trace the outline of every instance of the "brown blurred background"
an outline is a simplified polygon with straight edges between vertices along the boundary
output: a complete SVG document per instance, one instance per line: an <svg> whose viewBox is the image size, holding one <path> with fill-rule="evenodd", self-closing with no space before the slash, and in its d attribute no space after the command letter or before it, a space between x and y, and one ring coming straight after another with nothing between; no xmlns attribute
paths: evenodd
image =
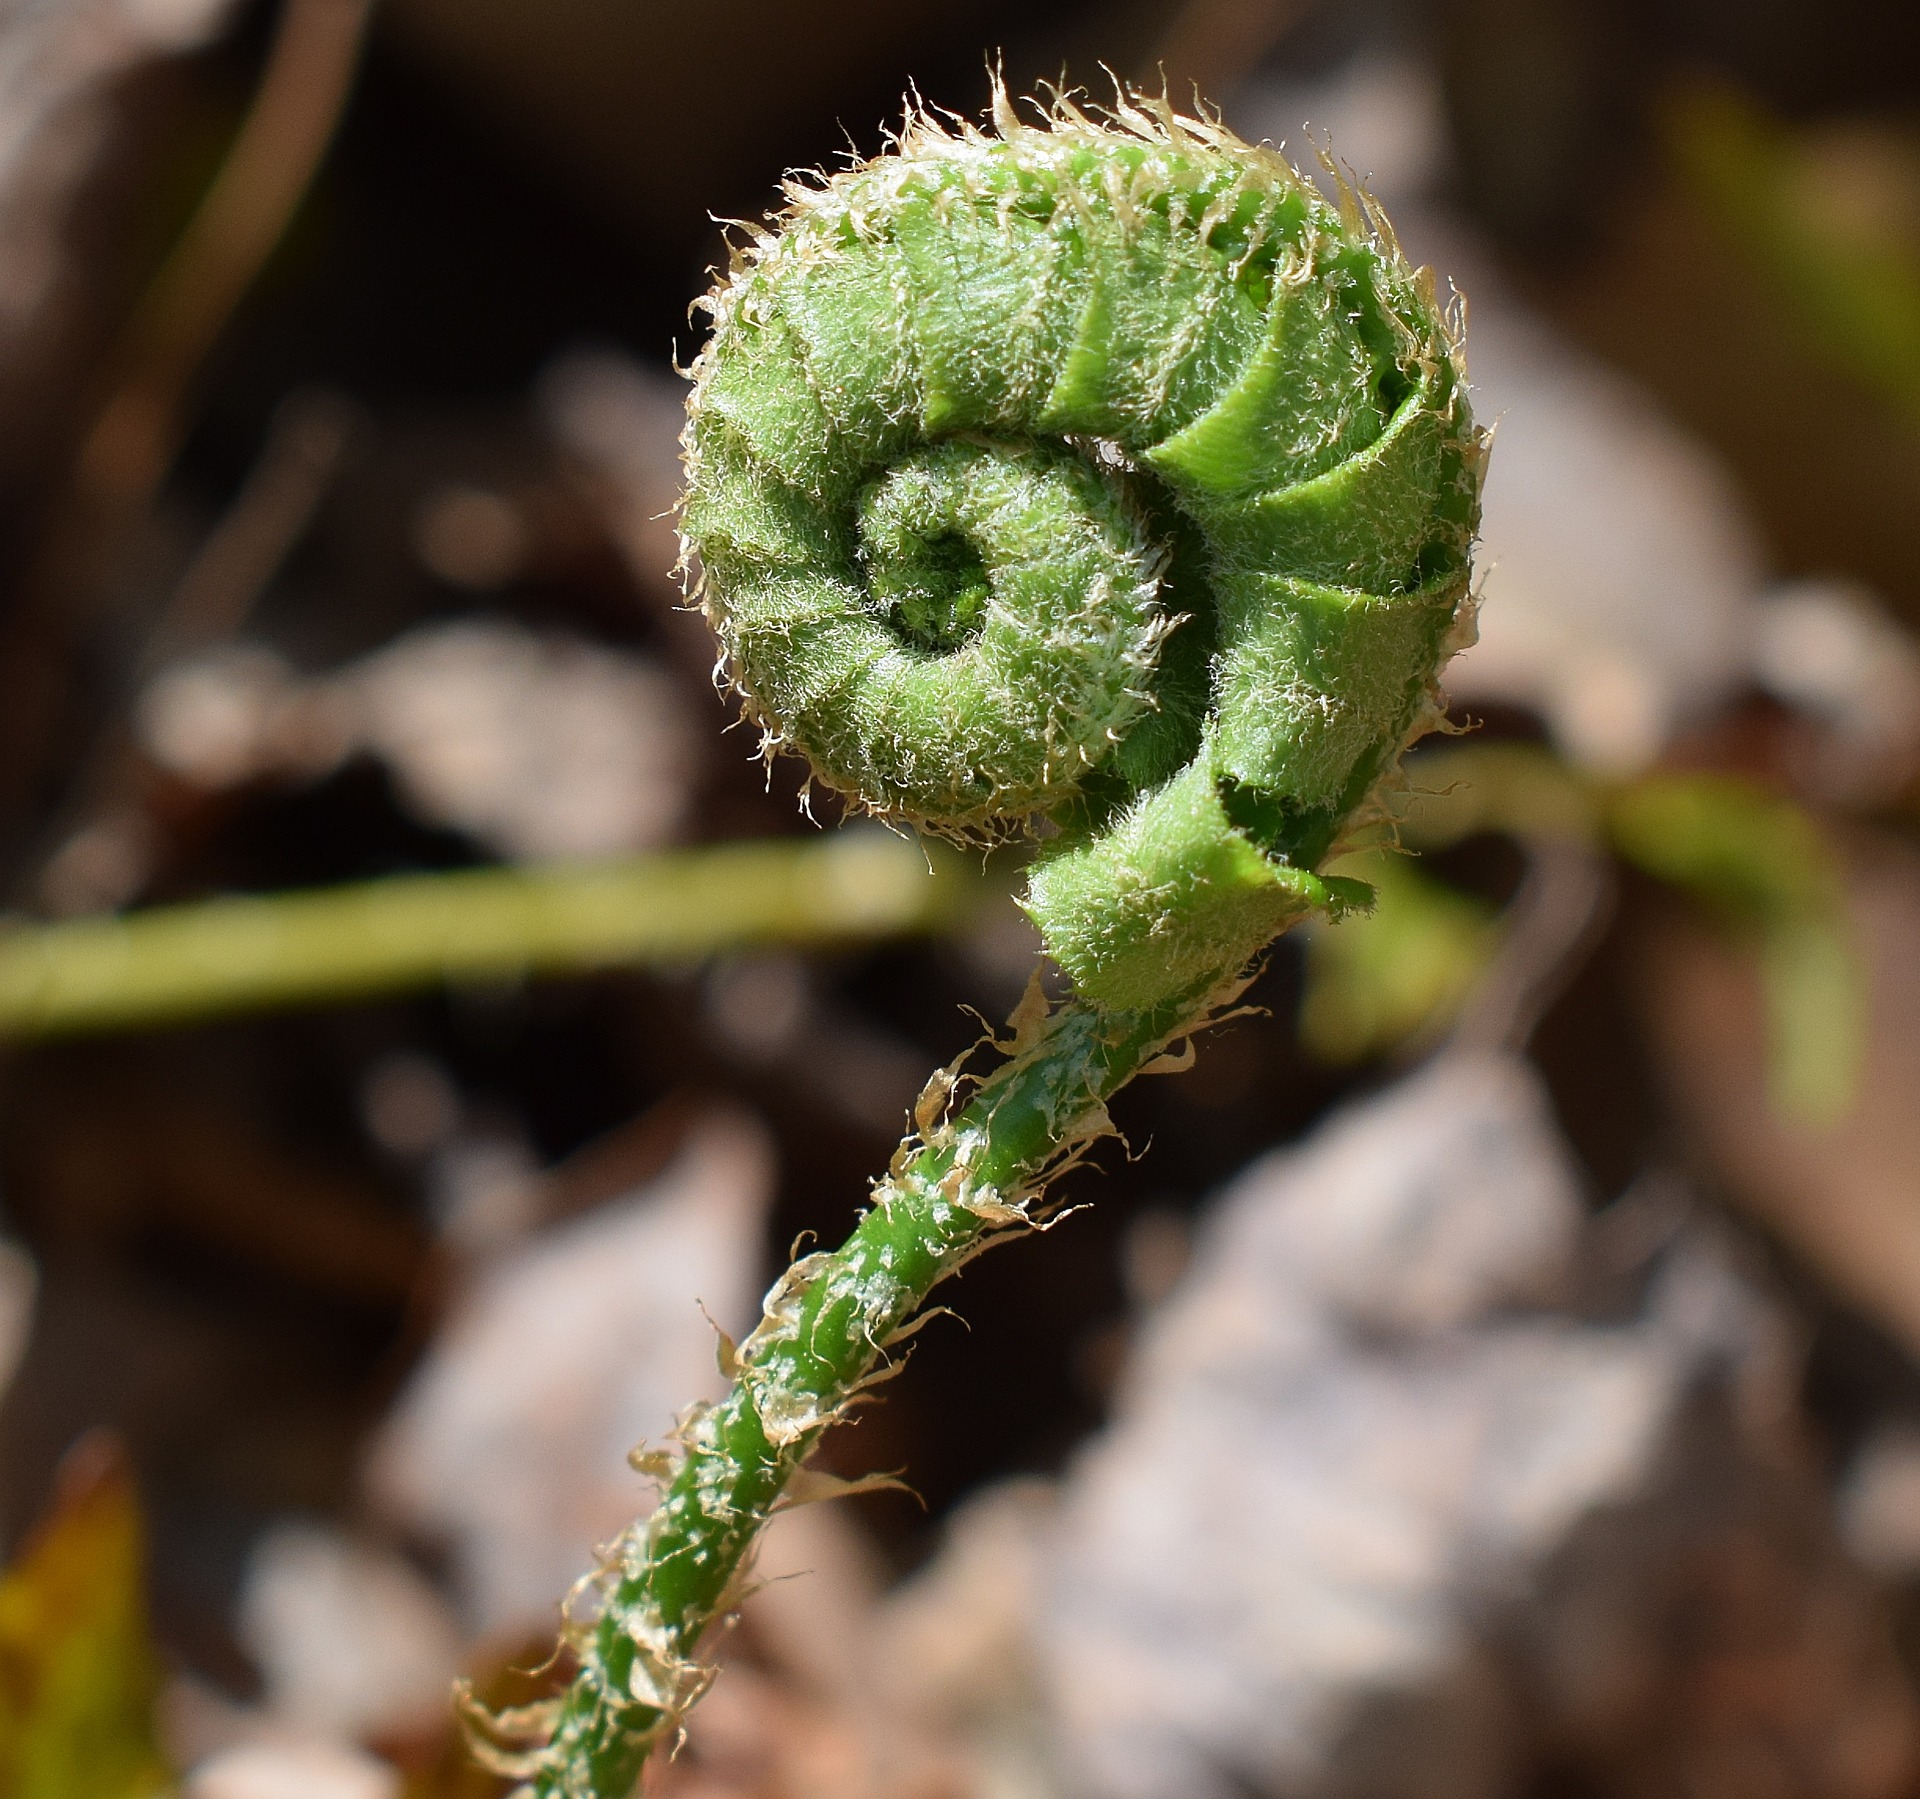
<svg viewBox="0 0 1920 1799"><path fill-rule="evenodd" d="M1496 440L1485 636L1457 683L1475 745L1531 745L1576 783L1711 769L1757 785L1815 821L1866 972L1865 1075L1813 1123L1769 1103L1753 940L1624 852L1578 874L1510 1080L1543 1082L1544 1114L1499 1084L1450 1102L1514 1150L1432 1141L1461 1189L1574 1196L1538 1268L1462 1274L1465 1310L1341 1324L1358 1348L1272 1377L1273 1490L1252 1481L1220 1591L1284 1536L1307 1571L1274 1573L1273 1628L1127 1597L1046 1535L1051 1517L1136 1555L1122 1468L1188 1453L1151 1436L1151 1398L1207 1333L1212 1195L1344 1102L1387 1104L1504 965L1491 937L1422 937L1455 959L1401 1025L1298 1025L1313 967L1290 942L1190 1074L1129 1093L1068 1223L975 1265L902 1379L824 1452L839 1473L904 1468L916 1492L852 1500L786 1555L816 1573L743 1627L709 1727L669 1778L699 1793L1125 1794L1128 1765L1175 1794L1920 1794L1920 638L1920 11L1886 0L1195 0L1186 5L648 5L632 0L55 0L0 6L0 876L8 926L377 877L806 834L795 768L753 764L671 575L678 382L726 220L763 214L783 173L879 152L905 97L977 116L996 69L1017 92L1140 80L1310 157L1324 133L1471 307L1470 357ZM820 952L778 949L554 979L497 979L0 1048L0 1550L29 1544L78 1442L122 1444L145 1527L164 1754L206 1799L277 1793L241 1752L281 1753L313 1796L468 1790L434 1694L525 1649L611 1509L644 1500L613 1440L710 1379L693 1289L733 1329L799 1234L841 1235L924 1077L1018 998L1032 946L1002 899L945 933ZM1543 865L1523 830L1472 831L1416 865L1492 930ZM1310 1497L1426 1571L1316 1588ZM1448 1500L1330 1448L1344 1421L1390 1460L1400 1403L1460 1428L1402 1458L1458 1472ZM933 1673L877 1724L865 1645ZM1531 1404L1547 1422L1508 1456L1466 1451ZM1318 1332L1335 1301L1296 1294L1273 1313ZM1616 1351L1653 1385L1580 1386ZM1140 1723L1145 1691L1181 1692L1164 1738ZM1452 1265L1441 1226L1392 1265ZM1555 1437L1557 1392L1588 1428Z"/></svg>

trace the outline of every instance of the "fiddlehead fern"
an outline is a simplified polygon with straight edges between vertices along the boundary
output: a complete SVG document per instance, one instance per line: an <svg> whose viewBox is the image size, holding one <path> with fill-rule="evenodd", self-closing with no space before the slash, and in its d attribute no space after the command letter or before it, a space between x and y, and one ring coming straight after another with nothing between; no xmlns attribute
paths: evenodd
<svg viewBox="0 0 1920 1799"><path fill-rule="evenodd" d="M803 752L821 780L865 808L965 840L1046 826L1026 903L1075 994L1024 1008L1007 1059L954 1111L954 1075L937 1076L869 1212L841 1251L803 1259L774 1290L727 1400L687 1425L659 1510L609 1552L596 1620L573 1631L582 1671L554 1714L495 1722L539 1793L617 1799L702 1686L698 1634L729 1603L754 1535L820 1433L871 1373L933 1285L998 1233L1028 1225L1044 1183L1105 1127L1104 1100L1163 1047L1197 1028L1279 930L1314 908L1355 896L1314 872L1436 709L1435 676L1462 633L1482 456L1449 323L1368 202L1329 206L1275 153L1131 97L1098 122L1063 102L1029 125L998 95L992 131L911 118L892 155L812 185L795 185L772 230L752 236L709 302L715 331L694 372L684 530L728 664L768 744Z"/></svg>
<svg viewBox="0 0 1920 1799"><path fill-rule="evenodd" d="M822 780L870 808L951 834L988 834L1047 815L1067 836L1036 873L1030 903L1051 951L1090 998L1137 1007L1239 964L1322 896L1309 874L1428 709L1434 674L1463 602L1481 455L1445 322L1375 214L1333 210L1277 156L1207 125L1127 105L1107 124L1062 107L1040 128L1000 111L997 135L912 123L893 156L792 195L779 229L752 242L712 301L716 333L696 372L685 527L705 569L707 611L768 738L804 752Z"/></svg>

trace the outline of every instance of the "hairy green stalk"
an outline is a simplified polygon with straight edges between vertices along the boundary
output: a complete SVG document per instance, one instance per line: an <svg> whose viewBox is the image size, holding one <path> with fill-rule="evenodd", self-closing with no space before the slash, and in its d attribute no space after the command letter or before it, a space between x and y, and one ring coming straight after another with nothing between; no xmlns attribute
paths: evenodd
<svg viewBox="0 0 1920 1799"><path fill-rule="evenodd" d="M998 1237L1034 1224L1028 1203L1061 1164L1106 1128L1105 1102L1193 1013L1178 1005L1158 1014L1118 1014L1072 1003L1031 1024L1035 1038L990 1077L958 1115L905 1145L862 1221L841 1249L796 1261L770 1296L764 1321L737 1351L738 1378L726 1399L682 1427L682 1454L655 1514L613 1548L599 1619L574 1634L583 1669L560 1705L486 1723L496 1737L524 1728L550 1743L507 1767L536 1774L534 1791L582 1799L629 1793L650 1751L704 1689L711 1671L692 1658L701 1630L740 1596L740 1575L756 1533L783 1499L818 1435L875 1377L900 1364L889 1358L933 1286Z"/></svg>
<svg viewBox="0 0 1920 1799"><path fill-rule="evenodd" d="M1469 568L1485 442L1470 418L1453 326L1370 204L1343 187L1336 209L1273 152L1131 96L1098 122L1062 101L1028 124L997 94L991 131L911 116L891 155L815 184L794 184L774 229L753 235L709 301L715 332L693 371L683 529L703 605L764 744L804 753L819 780L860 807L940 835L981 843L1039 828L1044 844L1023 901L1073 992L1049 1012L1036 983L1001 1063L951 1118L957 1073L937 1075L871 1207L843 1249L802 1259L775 1288L725 1401L682 1426L679 1450L644 1462L667 1483L659 1508L607 1552L593 1620L567 1631L580 1669L562 1701L490 1721L494 1761L548 1797L622 1799L709 1679L698 1642L741 1592L754 1540L824 1430L872 1381L933 1285L988 1243L1041 1222L1047 1184L1104 1130L1108 1096L1229 1001L1274 936L1305 915L1365 900L1366 888L1317 873L1439 710L1439 666L1470 635Z"/></svg>

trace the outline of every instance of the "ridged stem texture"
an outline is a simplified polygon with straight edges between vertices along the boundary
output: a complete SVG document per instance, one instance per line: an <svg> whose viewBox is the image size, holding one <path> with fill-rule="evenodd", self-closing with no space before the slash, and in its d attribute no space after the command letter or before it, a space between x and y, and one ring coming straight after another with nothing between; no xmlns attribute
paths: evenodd
<svg viewBox="0 0 1920 1799"><path fill-rule="evenodd" d="M683 530L727 665L768 748L792 748L854 806L967 842L1037 830L1043 842L1024 902L1072 990L1050 1013L1033 987L1002 1062L958 1104L953 1071L936 1076L868 1212L840 1251L803 1258L775 1287L725 1400L684 1423L678 1451L646 1462L666 1483L660 1507L608 1551L592 1621L568 1629L581 1668L562 1701L491 1721L497 1764L526 1773L537 1795L622 1799L709 1679L698 1640L737 1599L755 1539L825 1429L876 1377L931 1287L989 1242L1038 1223L1047 1183L1107 1128L1106 1099L1136 1071L1218 1011L1277 933L1310 911L1367 897L1318 868L1371 806L1407 744L1438 718L1437 671L1470 633L1467 571L1485 446L1468 413L1453 327L1372 206L1343 185L1330 205L1276 153L1132 97L1098 120L1060 102L1026 123L1000 94L987 130L912 117L889 156L789 191L787 209L743 244L709 302L715 330L694 371Z"/></svg>
<svg viewBox="0 0 1920 1799"><path fill-rule="evenodd" d="M1119 1014L1071 1003L1036 1024L1035 1038L992 1076L957 1117L904 1148L856 1230L837 1251L802 1257L773 1289L761 1325L737 1351L738 1375L729 1396L682 1428L682 1453L654 1516L616 1548L597 1621L579 1639L582 1669L557 1711L525 1720L550 1741L525 1763L537 1793L606 1799L630 1792L649 1753L704 1689L711 1672L693 1656L701 1631L733 1603L754 1536L781 1502L817 1435L880 1374L900 1365L891 1355L933 1286L999 1236L1031 1227L1028 1201L1056 1168L1106 1127L1105 1099L1152 1055L1185 1014Z"/></svg>

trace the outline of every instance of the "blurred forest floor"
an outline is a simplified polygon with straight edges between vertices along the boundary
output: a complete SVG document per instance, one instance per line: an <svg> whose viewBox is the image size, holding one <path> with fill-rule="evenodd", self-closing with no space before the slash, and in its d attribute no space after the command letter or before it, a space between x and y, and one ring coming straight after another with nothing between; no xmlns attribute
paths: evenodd
<svg viewBox="0 0 1920 1799"><path fill-rule="evenodd" d="M0 1790L95 1797L186 1777L195 1799L504 1791L462 1760L443 1695L461 1668L509 1694L592 1544L646 1500L621 1457L714 1381L707 1310L736 1332L794 1241L842 1235L923 1080L1017 1002L1034 944L1006 898L1018 871L879 859L819 865L795 765L753 763L672 576L680 381L722 219L762 213L782 171L878 150L906 92L977 113L991 53L1016 89L1113 70L1217 98L1229 123L1307 154L1323 130L1474 308L1469 361L1498 440L1488 504L1484 638L1451 683L1473 736L1438 745L1374 917L1285 946L1188 1075L1130 1090L1070 1222L974 1266L885 1399L827 1442L829 1472L905 1469L912 1486L791 1514L667 1792L734 1794L1847 1795L1920 1794L1920 94L1920 19L1895 4L1582 0L895 8L499 0L65 0L0 13L0 1545ZM412 946L367 972L380 924L259 907L187 915L205 949L156 936L173 999L54 1028L55 979L127 952L119 913L433 876ZM677 856L747 841L773 856L694 893L683 935L607 935L606 904L663 911ZM266 969L239 1000L179 974L199 956Z"/></svg>

